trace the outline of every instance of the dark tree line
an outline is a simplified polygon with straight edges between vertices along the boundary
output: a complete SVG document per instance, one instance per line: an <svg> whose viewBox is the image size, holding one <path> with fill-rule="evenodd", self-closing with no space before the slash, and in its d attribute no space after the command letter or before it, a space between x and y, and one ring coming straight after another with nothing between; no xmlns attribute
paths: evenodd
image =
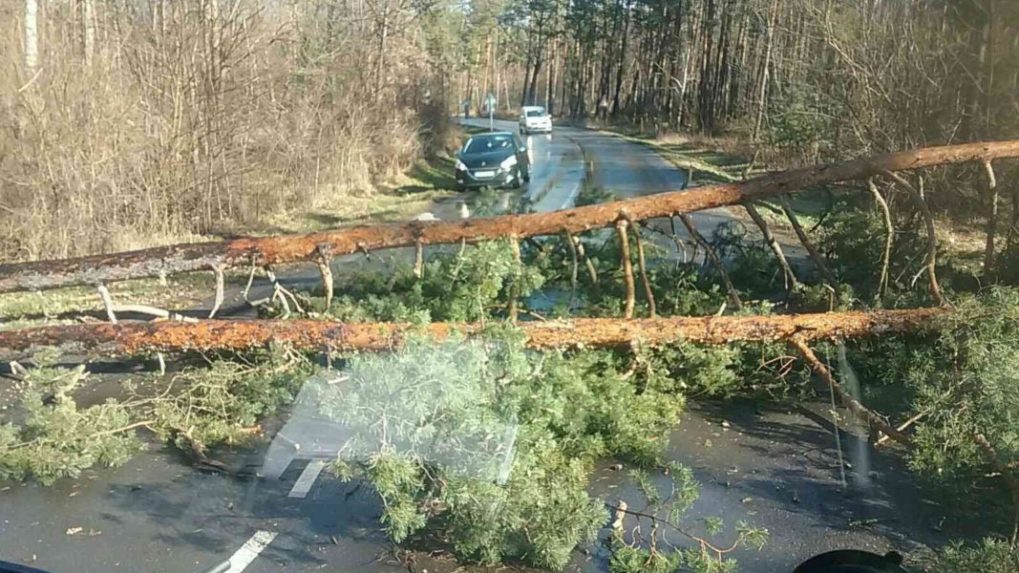
<svg viewBox="0 0 1019 573"><path fill-rule="evenodd" d="M923 0L915 2L876 0L488 0L470 3L475 16L490 14L495 20L475 47L479 51L496 41L502 46L498 56L486 52L484 76L498 74L516 87L500 98L507 108L526 103L546 104L558 115L576 118L602 117L634 124L648 131L689 130L712 133L739 128L753 139L804 145L816 155L837 147L867 150L985 137L1001 137L1016 129L1019 101L1019 4L1005 0ZM493 90L477 84L464 86L467 91Z"/></svg>

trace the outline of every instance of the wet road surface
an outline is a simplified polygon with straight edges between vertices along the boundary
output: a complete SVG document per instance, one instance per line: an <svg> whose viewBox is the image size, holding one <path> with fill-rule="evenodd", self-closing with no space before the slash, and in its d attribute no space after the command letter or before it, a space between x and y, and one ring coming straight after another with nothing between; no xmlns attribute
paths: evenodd
<svg viewBox="0 0 1019 573"><path fill-rule="evenodd" d="M408 566L396 561L377 521L382 509L367 489L338 482L308 458L297 456L279 480L237 479L205 474L181 463L171 451L155 446L119 469L87 471L81 480L64 480L49 488L33 484L5 486L0 492L0 559L24 563L61 573L100 571L204 572L235 555L233 573L239 573L238 563L247 562L244 571L258 573L304 571L408 571ZM732 522L741 518L771 530L771 540L762 552L742 551L736 554L746 572L790 571L796 563L823 550L842 547L881 551L891 548L908 551L922 544L942 544L962 523L943 524L943 508L922 501L895 456L877 454L870 463L874 476L870 490L843 492L836 468L834 442L824 406L814 404L801 411L762 409L753 404L726 404L723 409L691 408L672 438L671 457L693 467L703 487L691 518L716 515L726 517L732 535ZM585 185L613 191L620 198L684 189L684 174L647 148L603 133L559 127L551 136L538 135L527 137L532 156L532 180L525 193L535 211L569 208ZM622 498L639 507L637 488L606 462L592 477L591 492L611 502ZM578 553L568 570L606 572L605 554L596 547ZM284 283L297 287L318 284L318 273L304 268L280 274ZM724 209L695 214L697 225L706 234L730 217ZM458 567L451 560L421 558L413 570L452 571ZM260 466L264 447L232 462L254 473ZM458 200L435 205L438 218L458 218ZM363 256L336 258L334 273ZM238 293L233 293L225 308L244 309ZM250 294L253 299L269 295L270 291L263 283ZM406 252L397 251L372 257L407 257ZM499 129L515 129L513 122L496 122Z"/></svg>

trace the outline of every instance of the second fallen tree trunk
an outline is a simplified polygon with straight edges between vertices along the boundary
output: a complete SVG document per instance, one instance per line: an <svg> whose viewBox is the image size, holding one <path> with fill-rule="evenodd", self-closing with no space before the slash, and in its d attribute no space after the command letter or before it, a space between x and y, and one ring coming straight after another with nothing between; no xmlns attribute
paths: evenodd
<svg viewBox="0 0 1019 573"><path fill-rule="evenodd" d="M0 360L16 360L29 356L43 348L54 347L66 353L93 355L132 355L149 352L241 351L265 347L272 342L285 343L302 350L379 351L397 347L406 337L416 334L440 341L458 332L473 335L484 333L484 325L477 323L434 323L423 325L395 323L343 323L313 320L206 320L195 323L136 323L63 325L0 331ZM541 349L565 348L625 347L636 341L650 345L663 345L681 340L705 344L724 344L743 341L766 342L789 340L793 337L803 341L843 339L936 328L937 319L952 311L941 307L920 309L754 316L679 317L623 320L612 318L580 318L570 320L522 323L518 325L529 347Z"/></svg>
<svg viewBox="0 0 1019 573"><path fill-rule="evenodd" d="M316 260L324 250L335 256L386 248L482 241L511 236L521 238L583 232L587 230L612 226L622 219L638 221L736 204L797 191L811 186L870 177L881 173L918 169L937 165L954 164L1019 156L1019 140L935 147L887 154L840 163L792 170L762 176L745 182L709 185L687 190L592 205L561 211L442 222L419 222L356 227L310 234L238 239L226 241L178 245L129 252L52 261L0 264L0 293L100 283L222 267L265 265Z"/></svg>

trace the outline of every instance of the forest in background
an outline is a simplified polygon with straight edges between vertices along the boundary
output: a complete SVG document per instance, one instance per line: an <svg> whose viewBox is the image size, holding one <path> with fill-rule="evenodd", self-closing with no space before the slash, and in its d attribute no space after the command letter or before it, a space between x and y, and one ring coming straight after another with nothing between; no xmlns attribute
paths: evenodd
<svg viewBox="0 0 1019 573"><path fill-rule="evenodd" d="M874 152L969 140L1001 138L1016 131L1019 84L1019 5L1001 0L924 0L913 2L866 0L482 0L470 3L468 55L460 86L463 99L481 102L480 94L499 92L506 109L523 103L544 104L559 116L581 118L602 115L660 133L685 130L707 133L736 132L752 141L797 147L806 161L828 160L857 152Z"/></svg>

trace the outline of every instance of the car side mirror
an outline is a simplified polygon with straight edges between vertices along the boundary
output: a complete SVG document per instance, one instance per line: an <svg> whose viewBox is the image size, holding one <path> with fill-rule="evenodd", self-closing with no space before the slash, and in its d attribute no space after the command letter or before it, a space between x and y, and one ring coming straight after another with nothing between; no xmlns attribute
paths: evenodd
<svg viewBox="0 0 1019 573"><path fill-rule="evenodd" d="M525 145L518 147L518 152L523 153L527 152L528 149L526 145Z"/></svg>

